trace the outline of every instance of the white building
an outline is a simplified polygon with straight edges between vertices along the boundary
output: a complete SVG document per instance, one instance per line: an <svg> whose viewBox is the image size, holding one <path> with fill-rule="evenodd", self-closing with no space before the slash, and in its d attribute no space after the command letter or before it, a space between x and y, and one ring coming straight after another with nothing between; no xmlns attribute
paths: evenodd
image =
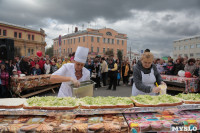
<svg viewBox="0 0 200 133"><path fill-rule="evenodd" d="M127 55L126 56L129 60L131 62L135 59L138 61L140 59L141 55L142 54L130 51L127 51Z"/></svg>
<svg viewBox="0 0 200 133"><path fill-rule="evenodd" d="M176 58L180 55L180 56L185 57L183 56L188 56L190 58L196 58L194 59L200 58L200 35L196 35L196 36L189 37L177 40L176 39L173 43L173 57Z"/></svg>

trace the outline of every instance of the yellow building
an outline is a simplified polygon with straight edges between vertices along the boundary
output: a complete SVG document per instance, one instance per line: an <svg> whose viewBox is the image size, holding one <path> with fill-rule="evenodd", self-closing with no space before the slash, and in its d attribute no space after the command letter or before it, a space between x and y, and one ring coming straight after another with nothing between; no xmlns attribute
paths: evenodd
<svg viewBox="0 0 200 133"><path fill-rule="evenodd" d="M54 41L53 47L55 56L60 56L60 54L59 52L61 48L61 56L65 56L70 54L71 53L75 52L78 46L81 46L89 48L89 57L94 57L97 55L105 56L106 51L112 50L116 59L117 55L117 51L120 50L121 50L124 56L126 56L127 50L127 36L126 34L118 33L118 32L114 30L109 28L99 29L93 29L87 28L87 30L79 31L78 30L77 26L74 33L61 36L61 44L59 47L59 37L53 39Z"/></svg>
<svg viewBox="0 0 200 133"><path fill-rule="evenodd" d="M23 56L36 56L37 51L39 51L39 50L43 52L44 55L45 51L45 47L46 45L45 38L45 31L42 29L40 29L40 31L35 30L21 26L4 22L1 22L0 20L0 39L4 38L13 39L14 39L14 43L15 57L16 55Z"/></svg>

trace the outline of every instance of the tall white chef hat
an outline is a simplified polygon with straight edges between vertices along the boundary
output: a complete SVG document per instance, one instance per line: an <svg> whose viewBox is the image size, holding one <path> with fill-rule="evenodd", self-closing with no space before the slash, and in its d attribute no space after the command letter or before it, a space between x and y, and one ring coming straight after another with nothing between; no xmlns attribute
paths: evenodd
<svg viewBox="0 0 200 133"><path fill-rule="evenodd" d="M87 58L89 50L89 48L78 46L76 52L75 51L75 56L74 60L78 62L85 63L86 63Z"/></svg>

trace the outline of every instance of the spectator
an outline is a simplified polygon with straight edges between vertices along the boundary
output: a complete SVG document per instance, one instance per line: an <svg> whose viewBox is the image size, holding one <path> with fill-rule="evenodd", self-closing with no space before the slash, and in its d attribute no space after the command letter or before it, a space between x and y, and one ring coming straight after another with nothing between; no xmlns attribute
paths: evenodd
<svg viewBox="0 0 200 133"><path fill-rule="evenodd" d="M38 63L39 65L39 67L41 71L41 73L44 73L44 66L45 62L43 58L44 57L41 57Z"/></svg>
<svg viewBox="0 0 200 133"><path fill-rule="evenodd" d="M184 66L183 62L182 64L183 60L184 59L180 58L176 60L176 64L174 64L174 68L173 72L174 70L174 75L177 75L178 73L178 71L183 70L184 70Z"/></svg>
<svg viewBox="0 0 200 133"><path fill-rule="evenodd" d="M5 64L2 64L1 67L1 76L0 74L1 82L1 98L5 98L8 97L8 96L9 92L8 94L9 90L8 91L9 87L9 74L7 70L6 71L6 67Z"/></svg>
<svg viewBox="0 0 200 133"><path fill-rule="evenodd" d="M46 63L44 65L45 74L50 74L51 67L50 62L49 60L46 60Z"/></svg>
<svg viewBox="0 0 200 133"><path fill-rule="evenodd" d="M121 78L121 64L119 59L116 60L117 68L117 75L118 77L119 74L119 78L117 77L117 82L117 86L120 86L120 83L119 85Z"/></svg>
<svg viewBox="0 0 200 133"><path fill-rule="evenodd" d="M23 74L29 75L30 73L30 66L29 66L27 57L24 57L20 63L20 69Z"/></svg>
<svg viewBox="0 0 200 133"><path fill-rule="evenodd" d="M171 61L172 61L172 60L171 56L168 56L168 62Z"/></svg>
<svg viewBox="0 0 200 133"><path fill-rule="evenodd" d="M39 64L36 64L32 71L32 75L41 75L41 70Z"/></svg>
<svg viewBox="0 0 200 133"><path fill-rule="evenodd" d="M108 76L110 79L109 88L108 86L107 90L111 90L111 89L113 85L113 91L116 91L117 79L117 65L113 60L112 58L109 59L108 68Z"/></svg>
<svg viewBox="0 0 200 133"><path fill-rule="evenodd" d="M199 76L200 71L199 67L200 69L200 62L196 62L196 69L195 69L193 77L199 77L200 75Z"/></svg>
<svg viewBox="0 0 200 133"><path fill-rule="evenodd" d="M165 66L166 66L163 59L160 59L157 65L156 64L157 69L160 74L164 74L165 72Z"/></svg>
<svg viewBox="0 0 200 133"><path fill-rule="evenodd" d="M186 55L185 54L183 63L185 66L188 62L188 56Z"/></svg>
<svg viewBox="0 0 200 133"><path fill-rule="evenodd" d="M9 60L9 63L7 65L7 70L10 76L11 74L12 76L12 70L14 69L13 65L13 61L11 60Z"/></svg>
<svg viewBox="0 0 200 133"><path fill-rule="evenodd" d="M75 53L74 51L71 55L70 60L71 63L74 63L74 59Z"/></svg>
<svg viewBox="0 0 200 133"><path fill-rule="evenodd" d="M68 63L70 63L70 61L68 57L66 55L65 58L63 62L62 61L62 65Z"/></svg>
<svg viewBox="0 0 200 133"><path fill-rule="evenodd" d="M108 85L106 83L107 78L108 68L107 62L106 62L104 57L102 57L101 60L101 72L103 84L103 86L104 86Z"/></svg>
<svg viewBox="0 0 200 133"><path fill-rule="evenodd" d="M97 83L95 84L95 88L99 88L99 87L102 87L100 86L101 66L100 66L100 62L98 61L98 58L95 58L95 60L94 60L94 70L92 72L95 73L96 76L93 77L93 76L91 78L93 81ZM92 75L93 75L93 74Z"/></svg>
<svg viewBox="0 0 200 133"><path fill-rule="evenodd" d="M168 75L174 75L173 69L174 71L174 65L172 61L168 61L168 65L167 63L165 74Z"/></svg>
<svg viewBox="0 0 200 133"><path fill-rule="evenodd" d="M56 61L52 61L51 69L51 73L53 73L58 70L58 68L55 62Z"/></svg>
<svg viewBox="0 0 200 133"><path fill-rule="evenodd" d="M88 59L88 60L85 65L85 69L86 67L90 72L90 76L91 76L93 69L94 71L94 66L92 62L91 63L91 59Z"/></svg>
<svg viewBox="0 0 200 133"><path fill-rule="evenodd" d="M58 62L56 64L59 70L60 67L61 69L62 63L61 59L58 59Z"/></svg>
<svg viewBox="0 0 200 133"><path fill-rule="evenodd" d="M122 69L122 74L124 86L128 85L129 75L130 66L129 65L127 61L126 60L123 64Z"/></svg>
<svg viewBox="0 0 200 133"><path fill-rule="evenodd" d="M13 73L12 77L18 77L17 69L13 69L12 72Z"/></svg>
<svg viewBox="0 0 200 133"><path fill-rule="evenodd" d="M191 58L191 60L190 58L185 66L184 71L186 72L190 72L192 76L194 74L196 67L195 63L195 59L193 58Z"/></svg>
<svg viewBox="0 0 200 133"><path fill-rule="evenodd" d="M12 65L14 66L12 67L18 71L20 71L19 65L17 64L17 60L14 60Z"/></svg>
<svg viewBox="0 0 200 133"><path fill-rule="evenodd" d="M36 57L33 58L35 59L30 62L31 66L31 68L32 70L34 66L35 68L35 66L38 62L38 58Z"/></svg>

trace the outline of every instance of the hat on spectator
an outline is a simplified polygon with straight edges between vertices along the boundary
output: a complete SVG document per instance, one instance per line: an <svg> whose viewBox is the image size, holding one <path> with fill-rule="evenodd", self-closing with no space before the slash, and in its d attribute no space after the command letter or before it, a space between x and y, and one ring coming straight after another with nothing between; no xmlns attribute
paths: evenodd
<svg viewBox="0 0 200 133"><path fill-rule="evenodd" d="M75 57L74 60L81 63L85 63L86 62L89 50L88 48L79 46L78 47L75 53Z"/></svg>

